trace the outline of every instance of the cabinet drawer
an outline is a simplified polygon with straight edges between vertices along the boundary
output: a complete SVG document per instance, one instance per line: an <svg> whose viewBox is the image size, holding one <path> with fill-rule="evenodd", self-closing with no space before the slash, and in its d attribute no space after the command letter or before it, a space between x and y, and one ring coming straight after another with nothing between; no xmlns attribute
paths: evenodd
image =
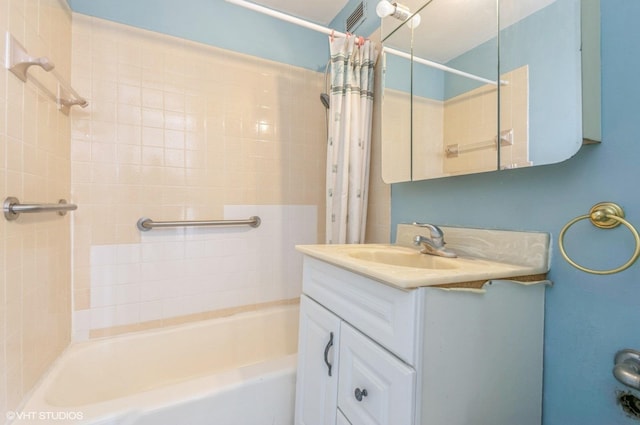
<svg viewBox="0 0 640 425"><path fill-rule="evenodd" d="M416 333L417 319L418 291L404 291L310 257L304 256L303 292L323 305L359 330L375 339L379 343L409 364L415 364Z"/></svg>
<svg viewBox="0 0 640 425"><path fill-rule="evenodd" d="M414 408L414 392L415 370L396 358L387 351L344 322L341 325L340 366L338 384L338 407L352 424L365 425L409 425L413 424Z"/></svg>

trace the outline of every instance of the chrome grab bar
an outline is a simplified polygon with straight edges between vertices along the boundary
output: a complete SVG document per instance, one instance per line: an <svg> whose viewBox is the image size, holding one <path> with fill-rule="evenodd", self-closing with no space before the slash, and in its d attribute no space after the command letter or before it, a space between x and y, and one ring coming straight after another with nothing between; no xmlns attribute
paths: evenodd
<svg viewBox="0 0 640 425"><path fill-rule="evenodd" d="M67 211L72 211L77 209L77 205L67 203L66 199L60 199L57 204L21 204L17 198L13 197L7 197L4 201L3 206L3 210L5 218L10 221L16 220L21 213L31 213L52 212L56 212L63 217Z"/></svg>
<svg viewBox="0 0 640 425"><path fill-rule="evenodd" d="M140 218L137 223L137 228L141 231L148 231L154 228L183 227L223 226L234 226L247 225L255 228L260 226L262 220L257 216L252 216L248 219L234 220L213 220L191 221L170 221L154 222L152 219L144 217Z"/></svg>

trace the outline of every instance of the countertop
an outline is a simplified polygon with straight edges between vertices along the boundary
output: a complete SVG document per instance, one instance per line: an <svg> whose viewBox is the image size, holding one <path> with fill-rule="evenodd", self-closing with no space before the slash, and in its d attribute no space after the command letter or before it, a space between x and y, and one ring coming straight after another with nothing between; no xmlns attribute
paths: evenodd
<svg viewBox="0 0 640 425"><path fill-rule="evenodd" d="M357 251L368 250L391 250L417 256L426 256L417 250L397 245L387 244L335 245L297 245L296 249L306 255L403 289L409 289L427 286L468 287L474 287L481 288L484 283L490 280L508 279L525 283L531 283L545 279L547 271L545 265L518 265L478 258L462 256L455 258L436 257L440 266L450 268L425 268L398 266L355 258L352 254Z"/></svg>

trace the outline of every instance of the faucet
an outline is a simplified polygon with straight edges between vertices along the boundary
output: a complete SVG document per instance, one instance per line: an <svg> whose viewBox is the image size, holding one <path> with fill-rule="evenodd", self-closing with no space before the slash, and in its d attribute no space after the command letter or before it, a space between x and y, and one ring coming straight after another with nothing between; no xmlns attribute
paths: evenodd
<svg viewBox="0 0 640 425"><path fill-rule="evenodd" d="M416 235L413 240L414 245L418 246L422 245L423 247L420 253L426 254L452 258L457 257L456 253L446 248L445 249L444 235L442 230L438 226L431 224L414 222L413 225L415 226L427 228L430 230L430 237L426 237L421 235Z"/></svg>

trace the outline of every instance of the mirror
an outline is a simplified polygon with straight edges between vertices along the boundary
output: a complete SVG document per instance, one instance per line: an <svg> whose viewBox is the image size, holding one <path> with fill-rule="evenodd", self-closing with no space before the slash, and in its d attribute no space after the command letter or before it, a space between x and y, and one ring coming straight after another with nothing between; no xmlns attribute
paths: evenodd
<svg viewBox="0 0 640 425"><path fill-rule="evenodd" d="M580 0L438 0L420 1L404 0L412 16L420 15L420 25L408 25L416 20L412 18L402 22L390 15L382 20L384 83L382 114L382 178L388 183L427 179L555 163L572 157L582 145Z"/></svg>

